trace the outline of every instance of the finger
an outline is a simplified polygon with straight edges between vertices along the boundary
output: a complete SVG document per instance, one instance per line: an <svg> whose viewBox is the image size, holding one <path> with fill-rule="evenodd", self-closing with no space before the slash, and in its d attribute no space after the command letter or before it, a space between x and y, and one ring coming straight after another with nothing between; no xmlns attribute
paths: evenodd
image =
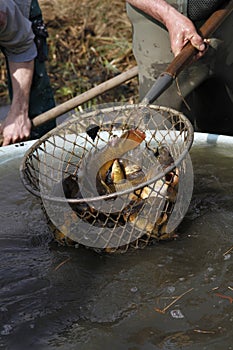
<svg viewBox="0 0 233 350"><path fill-rule="evenodd" d="M18 143L20 141L28 140L30 137L30 132L29 131L25 131L27 132L20 133L19 137L17 139Z"/></svg>
<svg viewBox="0 0 233 350"><path fill-rule="evenodd" d="M4 140L2 145L5 146L16 143L20 141L20 137L19 135L15 135L9 134L5 136L4 135Z"/></svg>
<svg viewBox="0 0 233 350"><path fill-rule="evenodd" d="M2 146L6 146L11 144L11 137L6 137L8 136L4 137Z"/></svg>
<svg viewBox="0 0 233 350"><path fill-rule="evenodd" d="M192 45L193 46L199 51L203 52L206 48L206 46L203 40L200 36L196 35L193 35L190 39L190 41Z"/></svg>
<svg viewBox="0 0 233 350"><path fill-rule="evenodd" d="M30 131L26 131L28 132L25 132L24 137L24 139L28 140L30 137Z"/></svg>
<svg viewBox="0 0 233 350"><path fill-rule="evenodd" d="M176 44L173 44L171 48L174 55L175 56L177 56L179 54L183 47L183 44L181 40L178 41L178 40L174 43Z"/></svg>

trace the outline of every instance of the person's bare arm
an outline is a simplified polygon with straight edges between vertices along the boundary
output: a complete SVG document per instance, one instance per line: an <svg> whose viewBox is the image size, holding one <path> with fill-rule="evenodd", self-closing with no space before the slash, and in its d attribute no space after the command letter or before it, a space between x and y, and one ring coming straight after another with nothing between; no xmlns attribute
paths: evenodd
<svg viewBox="0 0 233 350"><path fill-rule="evenodd" d="M189 40L193 46L199 50L199 57L204 53L206 47L203 39L197 32L193 23L185 16L178 12L175 8L170 5L164 0L127 0L127 2L159 21L166 27L169 33L171 45L171 49L175 56L179 53Z"/></svg>
<svg viewBox="0 0 233 350"><path fill-rule="evenodd" d="M7 116L2 125L0 130L3 136L3 146L20 141L26 139L30 136L31 122L28 116L29 103L29 99L32 80L34 68L34 60L30 60L32 61L19 63L15 62L9 62L9 68L12 82L13 96L12 103L9 111Z"/></svg>

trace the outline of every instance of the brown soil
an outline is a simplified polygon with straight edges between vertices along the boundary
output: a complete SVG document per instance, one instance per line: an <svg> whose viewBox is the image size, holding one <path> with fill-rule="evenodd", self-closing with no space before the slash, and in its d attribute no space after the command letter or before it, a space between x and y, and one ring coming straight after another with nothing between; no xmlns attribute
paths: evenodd
<svg viewBox="0 0 233 350"><path fill-rule="evenodd" d="M125 0L114 0L110 1L94 0L39 0L44 18L49 34L48 42L49 48L49 53L48 70L55 95L56 100L59 104L79 94L136 65L131 48L132 44L131 35L132 37L131 25L127 16L125 8ZM133 80L114 89L91 102L91 104L118 101L137 100L138 86L137 77ZM4 63L4 59L1 55L0 60L1 67L0 76L0 94L3 105L7 98L6 77Z"/></svg>

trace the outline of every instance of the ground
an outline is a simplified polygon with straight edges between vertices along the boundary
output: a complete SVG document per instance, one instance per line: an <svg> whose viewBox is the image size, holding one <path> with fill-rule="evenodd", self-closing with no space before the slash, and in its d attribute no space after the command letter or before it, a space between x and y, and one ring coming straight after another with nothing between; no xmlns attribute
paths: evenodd
<svg viewBox="0 0 233 350"><path fill-rule="evenodd" d="M49 46L49 53L48 70L57 103L63 102L101 83L114 76L131 68L137 64L132 53L132 34L131 25L127 16L125 8L125 0L102 1L98 0L39 0L42 10L44 18L49 34L48 42ZM119 87L97 98L93 101L89 102L88 107L92 104L119 101L137 101L138 95L138 86L137 77L130 82ZM6 71L5 70L4 58L1 54L0 59L0 87L1 105L8 103Z"/></svg>

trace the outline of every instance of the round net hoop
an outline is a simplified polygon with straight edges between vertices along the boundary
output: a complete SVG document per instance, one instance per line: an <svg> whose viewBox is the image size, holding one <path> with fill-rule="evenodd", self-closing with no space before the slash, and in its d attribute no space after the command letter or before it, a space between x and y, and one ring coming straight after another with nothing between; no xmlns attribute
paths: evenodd
<svg viewBox="0 0 233 350"><path fill-rule="evenodd" d="M160 239L168 239L185 215L191 198L193 180L191 162L188 153L193 141L193 128L188 119L181 113L170 108L153 105L148 106L140 105L125 105L121 106L101 107L95 110L78 113L42 137L28 150L23 159L20 168L20 175L26 189L41 199L46 214L55 229L66 240L98 249L112 250L130 246L134 242L138 242L146 235L146 246L151 238ZM118 181L112 180L119 175L117 166L123 168L124 176ZM179 178L178 185L171 182L171 177ZM143 138L135 140L135 134ZM129 179L132 174L135 180ZM116 170L112 169L116 164Z"/></svg>

